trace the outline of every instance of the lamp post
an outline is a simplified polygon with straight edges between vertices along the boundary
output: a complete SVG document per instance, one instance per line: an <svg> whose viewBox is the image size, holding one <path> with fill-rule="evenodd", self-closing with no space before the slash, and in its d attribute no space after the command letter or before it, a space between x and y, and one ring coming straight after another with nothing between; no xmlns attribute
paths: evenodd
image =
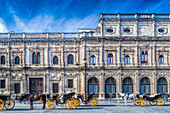
<svg viewBox="0 0 170 113"><path fill-rule="evenodd" d="M84 74L85 78L84 76L84 83L85 81L84 86L84 100L86 100L86 69L87 59L85 58L83 59L84 63ZM86 105L86 102L85 103Z"/></svg>
<svg viewBox="0 0 170 113"><path fill-rule="evenodd" d="M93 69L95 67L95 63L93 63L92 66Z"/></svg>
<svg viewBox="0 0 170 113"><path fill-rule="evenodd" d="M77 62L76 64L76 68L79 68L79 64Z"/></svg>

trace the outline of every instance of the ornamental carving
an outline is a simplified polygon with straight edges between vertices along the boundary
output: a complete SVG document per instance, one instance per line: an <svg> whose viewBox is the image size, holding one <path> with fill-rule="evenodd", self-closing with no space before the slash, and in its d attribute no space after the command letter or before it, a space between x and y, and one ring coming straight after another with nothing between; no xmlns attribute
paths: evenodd
<svg viewBox="0 0 170 113"><path fill-rule="evenodd" d="M104 44L107 44L105 45L110 44L119 44L119 42L117 41L104 41Z"/></svg>
<svg viewBox="0 0 170 113"><path fill-rule="evenodd" d="M45 72L41 71L32 71L27 73L29 74L27 75L34 76L41 76L47 74Z"/></svg>
<svg viewBox="0 0 170 113"><path fill-rule="evenodd" d="M65 40L64 45L76 45L76 43L72 41L71 42L67 41L66 42Z"/></svg>
<svg viewBox="0 0 170 113"><path fill-rule="evenodd" d="M133 72L125 72L121 75L126 76L135 77L137 75Z"/></svg>
<svg viewBox="0 0 170 113"><path fill-rule="evenodd" d="M23 80L24 76L24 74L12 74L11 78L14 80Z"/></svg>
<svg viewBox="0 0 170 113"><path fill-rule="evenodd" d="M153 76L152 71L151 73L147 72L143 72L139 74L141 75L140 76L146 77L149 76Z"/></svg>
<svg viewBox="0 0 170 113"><path fill-rule="evenodd" d="M104 50L109 51L116 51L116 47L110 46L108 46L104 48L106 49Z"/></svg>
<svg viewBox="0 0 170 113"><path fill-rule="evenodd" d="M61 50L55 49L50 50L51 53L61 53Z"/></svg>
<svg viewBox="0 0 170 113"><path fill-rule="evenodd" d="M57 80L61 81L59 80L62 80L62 77L58 75L54 74L52 74L51 79Z"/></svg>
<svg viewBox="0 0 170 113"><path fill-rule="evenodd" d="M5 48L0 48L0 52L6 52L8 50Z"/></svg>
<svg viewBox="0 0 170 113"><path fill-rule="evenodd" d="M78 49L75 47L67 47L66 46L65 51L76 51Z"/></svg>
<svg viewBox="0 0 170 113"><path fill-rule="evenodd" d="M102 42L95 40L91 40L86 42L88 43L86 44L98 44Z"/></svg>
<svg viewBox="0 0 170 113"><path fill-rule="evenodd" d="M63 43L61 42L51 42L50 45L61 45Z"/></svg>
<svg viewBox="0 0 170 113"><path fill-rule="evenodd" d="M118 74L114 73L106 73L105 76L105 78L113 77L117 77Z"/></svg>
<svg viewBox="0 0 170 113"><path fill-rule="evenodd" d="M88 48L87 52L88 51L98 52L99 50L99 48L95 47L91 47L93 48Z"/></svg>
<svg viewBox="0 0 170 113"><path fill-rule="evenodd" d="M78 73L74 74L70 73L69 74L65 74L66 77L70 77L74 78L80 75Z"/></svg>
<svg viewBox="0 0 170 113"><path fill-rule="evenodd" d="M0 73L0 78L4 78L8 76L8 74Z"/></svg>
<svg viewBox="0 0 170 113"><path fill-rule="evenodd" d="M134 52L134 49L128 48L127 48L122 51L126 52Z"/></svg>

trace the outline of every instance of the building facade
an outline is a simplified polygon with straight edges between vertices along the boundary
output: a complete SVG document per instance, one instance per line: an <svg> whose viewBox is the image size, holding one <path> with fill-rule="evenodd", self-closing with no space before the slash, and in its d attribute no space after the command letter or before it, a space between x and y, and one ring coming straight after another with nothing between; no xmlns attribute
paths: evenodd
<svg viewBox="0 0 170 113"><path fill-rule="evenodd" d="M111 93L113 97L117 97L119 92L132 93L145 93L149 94L164 93L170 93L170 14L152 14L148 13L126 14L102 14L101 12L98 24L97 29L81 29L76 33L17 33L13 32L7 33L0 33L0 94L29 93L66 93L72 91L76 92L76 94L81 93L88 95L89 93L94 92L101 99L109 97L109 93Z"/></svg>

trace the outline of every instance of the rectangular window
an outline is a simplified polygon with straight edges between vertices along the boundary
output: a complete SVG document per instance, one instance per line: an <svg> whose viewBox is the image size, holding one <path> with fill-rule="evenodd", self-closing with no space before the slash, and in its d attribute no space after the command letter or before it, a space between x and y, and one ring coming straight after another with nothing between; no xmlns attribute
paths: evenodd
<svg viewBox="0 0 170 113"><path fill-rule="evenodd" d="M89 94L93 92L94 88L93 90L93 85L88 85L89 87L88 86L89 92Z"/></svg>
<svg viewBox="0 0 170 113"><path fill-rule="evenodd" d="M98 94L98 85L94 85L94 92L92 93Z"/></svg>
<svg viewBox="0 0 170 113"><path fill-rule="evenodd" d="M117 93L115 92L116 90L116 89L115 85L111 85L111 93Z"/></svg>
<svg viewBox="0 0 170 113"><path fill-rule="evenodd" d="M128 87L128 93L133 93L133 87L134 86L130 85Z"/></svg>
<svg viewBox="0 0 170 113"><path fill-rule="evenodd" d="M20 83L15 83L14 86L15 89L15 93L20 93Z"/></svg>
<svg viewBox="0 0 170 113"><path fill-rule="evenodd" d="M73 79L68 79L68 88L73 88Z"/></svg>
<svg viewBox="0 0 170 113"><path fill-rule="evenodd" d="M110 85L106 85L106 93L110 93Z"/></svg>
<svg viewBox="0 0 170 113"><path fill-rule="evenodd" d="M5 80L0 80L0 88L5 88Z"/></svg>
<svg viewBox="0 0 170 113"><path fill-rule="evenodd" d="M145 85L145 93L150 93L150 85Z"/></svg>
<svg viewBox="0 0 170 113"><path fill-rule="evenodd" d="M53 83L53 93L58 93L58 83Z"/></svg>
<svg viewBox="0 0 170 113"><path fill-rule="evenodd" d="M144 91L144 85L140 85L140 93L142 93L143 95Z"/></svg>

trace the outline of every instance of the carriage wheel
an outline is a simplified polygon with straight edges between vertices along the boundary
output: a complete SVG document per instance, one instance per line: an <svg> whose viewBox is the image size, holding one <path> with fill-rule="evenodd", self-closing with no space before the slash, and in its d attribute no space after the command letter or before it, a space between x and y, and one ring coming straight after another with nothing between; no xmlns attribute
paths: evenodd
<svg viewBox="0 0 170 113"><path fill-rule="evenodd" d="M70 98L65 101L65 105L68 110L73 110L77 107L79 106L76 106L74 102L75 102L75 99L71 98Z"/></svg>
<svg viewBox="0 0 170 113"><path fill-rule="evenodd" d="M135 104L137 106L141 105L140 104L140 101L143 99L136 99Z"/></svg>
<svg viewBox="0 0 170 113"><path fill-rule="evenodd" d="M143 98L140 102L140 104L142 107L146 106L146 102Z"/></svg>
<svg viewBox="0 0 170 113"><path fill-rule="evenodd" d="M3 100L0 99L0 111L4 108L4 104Z"/></svg>
<svg viewBox="0 0 170 113"><path fill-rule="evenodd" d="M9 110L13 109L15 105L15 101L12 99L7 99L5 102L5 107L8 111Z"/></svg>
<svg viewBox="0 0 170 113"><path fill-rule="evenodd" d="M76 107L76 108L80 105L80 101L78 99L74 99L74 104Z"/></svg>
<svg viewBox="0 0 170 113"><path fill-rule="evenodd" d="M153 106L154 106L158 103L155 101L149 101L149 103Z"/></svg>
<svg viewBox="0 0 170 113"><path fill-rule="evenodd" d="M48 100L48 102L46 102L45 107L47 110L51 110L55 108L56 104L54 100Z"/></svg>
<svg viewBox="0 0 170 113"><path fill-rule="evenodd" d="M165 100L163 98L159 98L155 101L157 101L157 105L159 106L163 106L165 104Z"/></svg>
<svg viewBox="0 0 170 113"><path fill-rule="evenodd" d="M98 100L95 98L91 98L89 101L89 105L92 107L96 107L98 104Z"/></svg>

